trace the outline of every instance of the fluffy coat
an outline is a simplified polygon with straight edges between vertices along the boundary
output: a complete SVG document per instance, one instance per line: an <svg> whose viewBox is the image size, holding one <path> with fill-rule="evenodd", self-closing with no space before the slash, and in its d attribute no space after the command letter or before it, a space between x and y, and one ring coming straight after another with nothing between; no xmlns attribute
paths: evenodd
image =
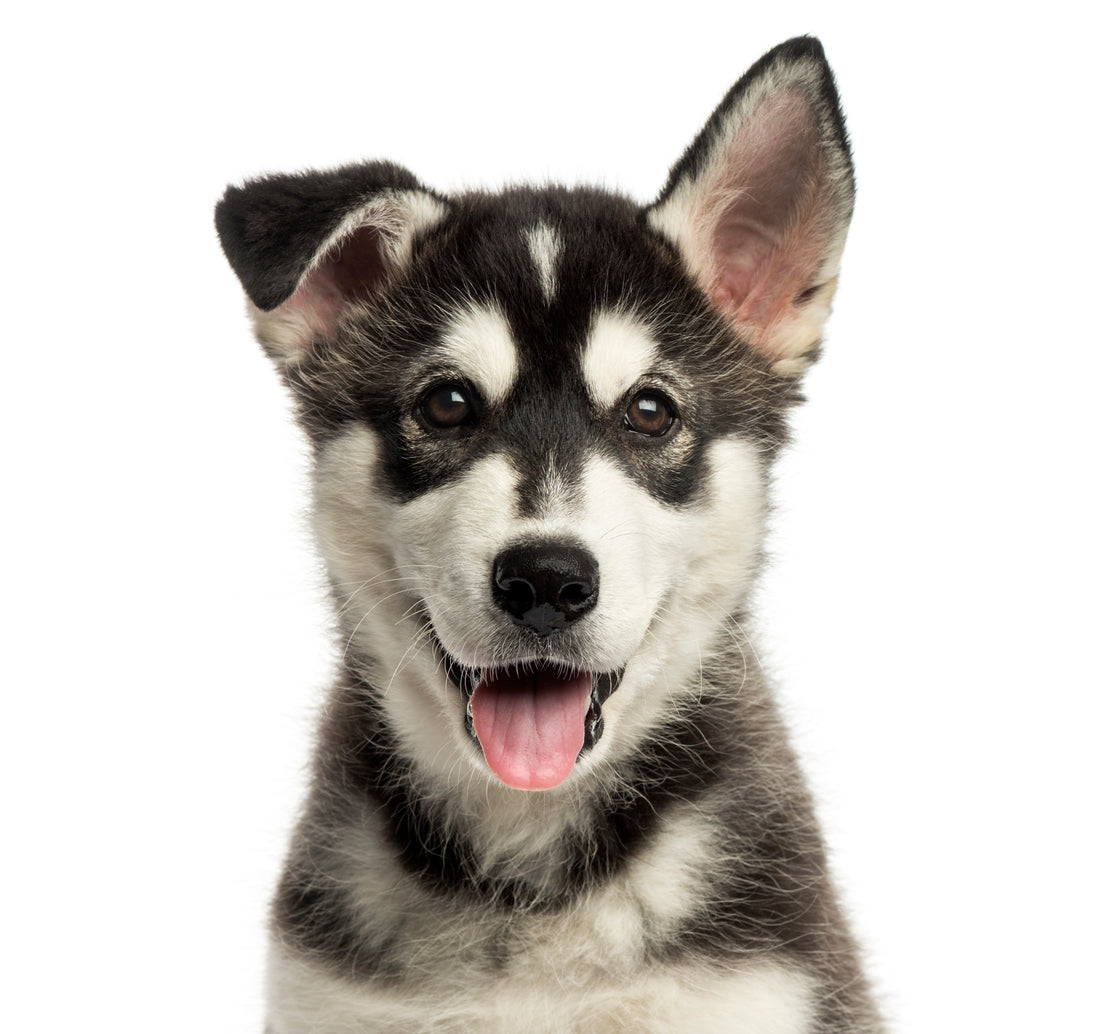
<svg viewBox="0 0 1100 1034"><path fill-rule="evenodd" d="M747 633L749 597L760 563L769 471L829 310L854 194L851 157L832 76L817 40L801 37L769 52L731 89L649 206L600 190L551 187L443 196L390 162L264 178L227 190L215 216L223 247L247 293L257 335L288 383L314 454L314 522L339 622L343 656L318 737L312 785L274 902L269 994L269 1034L376 1032L872 1034L881 1028L830 881L813 809Z"/></svg>

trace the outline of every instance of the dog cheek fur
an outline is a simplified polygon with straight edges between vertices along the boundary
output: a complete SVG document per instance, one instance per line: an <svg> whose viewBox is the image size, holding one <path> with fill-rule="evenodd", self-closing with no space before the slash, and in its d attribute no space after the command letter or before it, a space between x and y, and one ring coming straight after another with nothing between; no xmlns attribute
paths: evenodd
<svg viewBox="0 0 1100 1034"><path fill-rule="evenodd" d="M659 549L654 566L660 570L661 599L629 666L622 688L607 701L605 741L596 746L594 762L619 753L628 753L685 704L694 701L702 680L701 662L720 639L734 637L730 619L745 607L761 557L766 500L766 468L758 446L748 440L733 436L713 442L708 451L707 490L693 505L681 508L658 507L646 539ZM644 492L637 495L653 505Z"/></svg>
<svg viewBox="0 0 1100 1034"><path fill-rule="evenodd" d="M377 644L364 626L371 610L369 603L378 598L380 585L401 592L400 580L395 587L388 579L398 578L388 532L392 519L392 504L374 485L379 448L374 433L361 423L348 424L343 433L320 448L315 458L312 485L312 519L314 535L338 603L341 627L364 644Z"/></svg>
<svg viewBox="0 0 1100 1034"><path fill-rule="evenodd" d="M395 695L399 684L408 684L407 701L418 710L432 711L431 687L444 681L420 622L423 596L417 570L400 564L395 543L399 507L379 484L380 448L374 432L361 423L354 423L317 451L313 480L313 530L326 568L337 614L338 632L344 660L367 683L374 686L384 702Z"/></svg>
<svg viewBox="0 0 1100 1034"><path fill-rule="evenodd" d="M462 663L474 666L494 663L501 627L490 593L494 557L516 531L516 474L504 454L492 454L476 462L457 482L425 494L401 506L394 525L395 550L401 570L416 585L435 629L448 652Z"/></svg>
<svg viewBox="0 0 1100 1034"><path fill-rule="evenodd" d="M313 487L313 527L334 595L344 659L374 690L395 734L409 747L411 757L434 760L440 772L450 773L477 753L460 735L446 705L446 680L422 624L425 601L434 595L429 581L446 568L444 551L422 562L408 544L408 508L391 499L379 475L380 449L374 432L359 422L318 450ZM442 537L448 533L445 520L437 533Z"/></svg>

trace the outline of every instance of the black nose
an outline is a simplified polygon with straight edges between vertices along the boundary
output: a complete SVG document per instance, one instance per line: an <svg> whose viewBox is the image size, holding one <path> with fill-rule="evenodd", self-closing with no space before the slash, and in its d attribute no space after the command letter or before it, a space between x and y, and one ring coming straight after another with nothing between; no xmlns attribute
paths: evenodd
<svg viewBox="0 0 1100 1034"><path fill-rule="evenodd" d="M493 574L493 597L498 606L512 617L516 623L531 628L538 636L547 636L582 617L595 606L598 596L598 563L587 550L573 544L552 542L522 543L504 550L495 560Z"/></svg>

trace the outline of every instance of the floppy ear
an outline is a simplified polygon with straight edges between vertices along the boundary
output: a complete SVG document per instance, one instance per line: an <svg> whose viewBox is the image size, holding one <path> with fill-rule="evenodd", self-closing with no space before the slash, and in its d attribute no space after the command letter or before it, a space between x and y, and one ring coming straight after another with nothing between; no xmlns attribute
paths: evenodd
<svg viewBox="0 0 1100 1034"><path fill-rule="evenodd" d="M351 304L368 302L409 262L414 236L441 221L448 211L446 202L421 186L408 170L389 163L367 163L329 171L272 176L229 187L215 210L215 222L223 250L249 297L257 337L276 361L284 363L299 359L315 341L328 335Z"/></svg>
<svg viewBox="0 0 1100 1034"><path fill-rule="evenodd" d="M675 243L687 267L717 309L782 375L800 374L818 346L831 303L854 198L852 161L834 81L819 41L809 36L790 40L768 53L732 88L673 171L663 192L647 213L650 225Z"/></svg>

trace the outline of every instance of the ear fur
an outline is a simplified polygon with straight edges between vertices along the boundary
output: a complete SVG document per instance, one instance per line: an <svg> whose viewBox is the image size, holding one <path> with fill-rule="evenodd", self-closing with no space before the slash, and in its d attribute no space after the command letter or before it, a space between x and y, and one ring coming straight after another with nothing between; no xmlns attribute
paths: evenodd
<svg viewBox="0 0 1100 1034"><path fill-rule="evenodd" d="M414 237L446 217L448 203L422 186L408 171L390 162L354 165L330 171L271 176L228 188L215 210L215 223L224 252L248 295L257 337L276 361L286 363L301 357L314 341L329 334L349 305L370 300L409 261Z"/></svg>
<svg viewBox="0 0 1100 1034"><path fill-rule="evenodd" d="M851 155L834 81L819 41L809 36L788 40L761 58L730 91L673 170L663 191L647 212L648 223L674 243L688 269L716 307L754 347L772 361L774 370L789 377L801 373L817 348L830 307L854 199L854 180Z"/></svg>

